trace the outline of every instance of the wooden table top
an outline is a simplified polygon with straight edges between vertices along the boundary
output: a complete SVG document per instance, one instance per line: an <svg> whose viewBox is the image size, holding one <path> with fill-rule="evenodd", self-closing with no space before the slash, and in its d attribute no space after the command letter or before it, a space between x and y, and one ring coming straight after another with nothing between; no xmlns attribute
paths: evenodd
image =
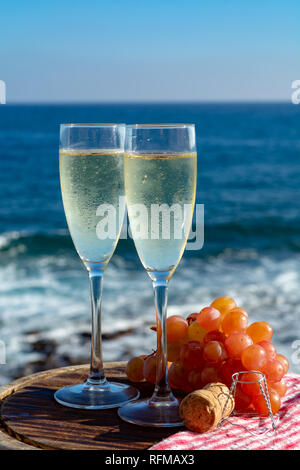
<svg viewBox="0 0 300 470"><path fill-rule="evenodd" d="M75 450L140 450L148 448L182 428L169 429L141 427L124 422L117 416L117 409L99 410L80 410L64 407L57 403L53 397L55 391L63 386L83 382L88 376L88 365L49 370L23 378L4 386L0 388L1 412L0 443L0 449L20 449L25 450L52 449ZM112 380L128 383L124 371L124 363L111 363L105 365L106 376ZM140 390L141 398L150 397L154 387L145 382L138 384L133 384Z"/></svg>

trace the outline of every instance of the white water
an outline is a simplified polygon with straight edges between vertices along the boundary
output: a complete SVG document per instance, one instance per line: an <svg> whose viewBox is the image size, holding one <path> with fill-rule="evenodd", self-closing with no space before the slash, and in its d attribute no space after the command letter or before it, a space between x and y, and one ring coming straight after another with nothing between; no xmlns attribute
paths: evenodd
<svg viewBox="0 0 300 470"><path fill-rule="evenodd" d="M57 344L56 355L68 354L74 361L89 361L89 340L82 341L81 333L90 332L90 308L88 276L74 250L74 255L27 257L16 263L15 256L0 265L0 338L6 345L6 365L0 365L0 384L12 379L18 370L28 363L42 358L41 352L32 352L32 343L38 339L54 339ZM300 338L299 324L300 308L300 254L276 259L270 256L259 256L252 250L234 253L229 250L218 256L204 259L183 257L170 283L168 314L186 315L208 305L216 297L224 295L234 296L240 306L247 310L251 321L263 319L271 323L275 331L274 342L278 350L289 358L293 372L300 372L300 365L293 361L293 342ZM116 254L107 268L104 279L103 302L103 333L110 333L133 328L134 332L103 342L104 361L125 360L136 354L149 353L155 346L155 334L147 328L155 319L151 281L136 259L136 263L126 261Z"/></svg>

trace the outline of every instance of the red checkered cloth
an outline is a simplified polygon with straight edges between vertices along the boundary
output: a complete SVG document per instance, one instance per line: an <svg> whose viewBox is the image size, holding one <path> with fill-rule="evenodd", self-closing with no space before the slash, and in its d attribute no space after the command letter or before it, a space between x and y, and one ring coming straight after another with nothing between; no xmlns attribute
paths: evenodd
<svg viewBox="0 0 300 470"><path fill-rule="evenodd" d="M300 375L288 374L284 379L287 385L287 392L282 401L282 405L280 410L274 417L277 423L276 432L272 431L272 423L270 417L266 418L254 418L235 416L231 416L220 426L211 431L204 434L199 434L188 431L179 432L151 447L151 450L295 450L300 449ZM264 428L270 429L265 434L261 434Z"/></svg>

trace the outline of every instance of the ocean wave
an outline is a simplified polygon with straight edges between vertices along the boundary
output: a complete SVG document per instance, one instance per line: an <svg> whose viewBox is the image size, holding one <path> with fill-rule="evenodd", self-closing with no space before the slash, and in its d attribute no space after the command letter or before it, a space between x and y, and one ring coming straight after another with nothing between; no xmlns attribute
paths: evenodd
<svg viewBox="0 0 300 470"><path fill-rule="evenodd" d="M248 256L252 249L263 253L289 252L300 253L300 219L294 219L292 224L285 219L274 218L270 220L253 220L227 221L217 217L215 223L209 221L205 223L204 232L204 243L203 250L187 251L187 256L191 255L195 257L218 256L226 252L236 253L238 257ZM49 231L11 231L0 233L0 256L2 260L29 256L36 257L48 254L55 256L57 252L68 252L73 255L74 245L67 229L58 229ZM128 237L119 241L117 248L117 253L130 261L135 250L132 238Z"/></svg>
<svg viewBox="0 0 300 470"><path fill-rule="evenodd" d="M42 359L44 353L33 349L36 339L54 342L57 358L68 357L68 362L89 361L90 304L88 276L73 248L72 256L65 252L58 256L44 254L33 261L12 259L0 267L0 323L1 339L7 344L7 360L6 375L12 377L25 365ZM300 254L285 256L262 255L254 249L233 251L227 249L215 256L199 258L184 256L170 283L168 314L186 315L209 305L214 298L224 295L233 296L241 306L247 310L251 321L262 319L270 322L274 329L274 341L278 349L290 358L293 352L292 344L300 335L298 318L300 314ZM103 342L105 360L125 360L133 355L147 353L155 348L155 334L147 327L155 322L155 316L151 282L138 259L130 264L119 254L115 254L104 275L102 324L104 334L129 330L128 334ZM291 363L291 369L300 372L299 365Z"/></svg>
<svg viewBox="0 0 300 470"><path fill-rule="evenodd" d="M20 253L25 253L31 255L39 255L46 252L54 251L58 248L69 248L73 246L71 239L67 230L61 229L60 230L44 232L24 231L26 230L18 231L13 231L5 232L0 234L0 255L5 254L11 257L16 256Z"/></svg>

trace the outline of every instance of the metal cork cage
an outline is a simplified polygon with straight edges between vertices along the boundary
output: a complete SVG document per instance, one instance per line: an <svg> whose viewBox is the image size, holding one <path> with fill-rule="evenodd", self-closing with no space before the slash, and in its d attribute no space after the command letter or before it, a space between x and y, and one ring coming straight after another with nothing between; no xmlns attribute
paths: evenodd
<svg viewBox="0 0 300 470"><path fill-rule="evenodd" d="M265 426L261 428L259 432L251 429L246 425L232 422L230 417L223 418L219 424L219 427L226 422L228 422L233 425L243 428L251 434L254 435L262 435L267 433L271 431L275 432L277 427L278 421L274 416L272 412L265 374L259 371L252 370L250 371L243 371L237 372L232 375L232 384L230 388L230 394L224 406L225 411L231 394L235 399L237 384L248 383L257 383L264 398L268 411L268 415L261 415L255 412L239 412L234 410L231 416L238 416L248 418L265 418L269 417L271 422L271 426ZM241 375L245 373L254 373L260 375L260 378L256 380L242 380Z"/></svg>

